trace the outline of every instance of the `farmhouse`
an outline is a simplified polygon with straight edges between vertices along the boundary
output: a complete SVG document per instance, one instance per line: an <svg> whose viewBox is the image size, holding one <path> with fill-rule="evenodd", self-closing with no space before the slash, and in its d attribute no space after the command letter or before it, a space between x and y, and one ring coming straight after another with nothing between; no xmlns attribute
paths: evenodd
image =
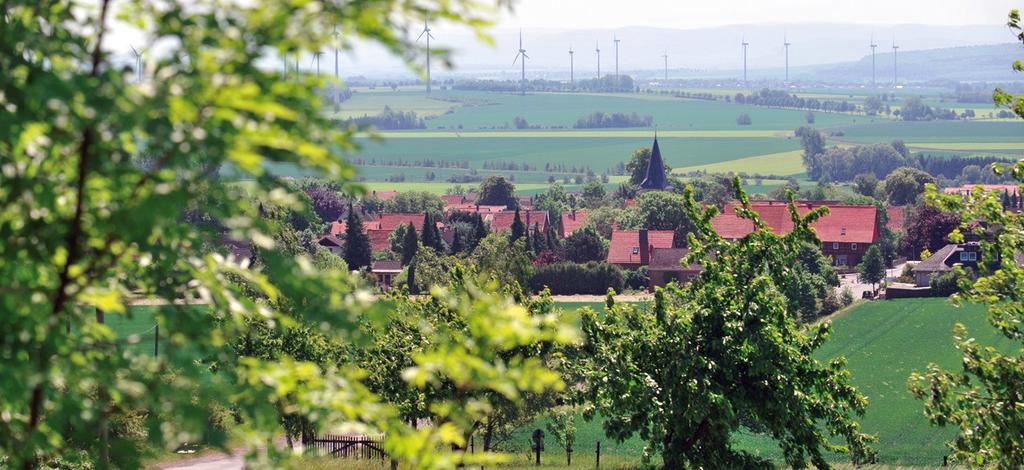
<svg viewBox="0 0 1024 470"><path fill-rule="evenodd" d="M876 206L869 205L855 205L826 202L798 202L797 207L798 212L803 215L818 207L827 206L830 212L816 221L812 226L822 244L822 252L833 260L834 265L841 268L851 267L859 264L868 247L877 242L880 238ZM758 201L751 203L751 209L755 211L773 232L780 235L790 232L793 226L787 203L778 201ZM726 206L722 213L712 219L712 226L720 236L729 240L738 240L753 232L753 223L736 215L736 204L732 203Z"/></svg>
<svg viewBox="0 0 1024 470"><path fill-rule="evenodd" d="M639 230L614 230L612 236L607 258L608 263L617 265L625 269L634 269L650 264L652 250L657 249L672 248L674 240L674 232L669 230L654 230L643 229Z"/></svg>

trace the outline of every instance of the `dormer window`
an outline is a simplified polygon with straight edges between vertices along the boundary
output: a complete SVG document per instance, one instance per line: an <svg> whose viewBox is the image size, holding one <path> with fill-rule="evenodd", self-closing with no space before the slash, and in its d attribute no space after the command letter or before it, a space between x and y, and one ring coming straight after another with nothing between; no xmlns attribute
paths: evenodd
<svg viewBox="0 0 1024 470"><path fill-rule="evenodd" d="M846 234L846 229L847 228L843 227L841 229L841 236L845 236Z"/></svg>
<svg viewBox="0 0 1024 470"><path fill-rule="evenodd" d="M634 255L638 255L639 253L639 247L633 247L632 250L632 254Z"/></svg>
<svg viewBox="0 0 1024 470"><path fill-rule="evenodd" d="M971 251L964 251L960 253L960 260L965 262L970 261L968 262L973 262L977 261L977 252Z"/></svg>

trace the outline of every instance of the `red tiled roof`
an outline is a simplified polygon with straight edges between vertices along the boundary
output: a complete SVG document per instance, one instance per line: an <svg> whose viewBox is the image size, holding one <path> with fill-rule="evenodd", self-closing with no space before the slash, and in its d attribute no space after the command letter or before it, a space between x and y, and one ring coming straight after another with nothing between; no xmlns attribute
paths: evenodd
<svg viewBox="0 0 1024 470"><path fill-rule="evenodd" d="M371 191L370 196L375 197L383 201L390 200L396 197L400 192L396 190L378 191L374 190L375 191Z"/></svg>
<svg viewBox="0 0 1024 470"><path fill-rule="evenodd" d="M482 215L485 221L490 222L490 228L493 233L499 233L511 229L515 216L515 211L506 211ZM520 219L531 231L535 223L536 223L542 232L547 230L548 223L547 212L543 211L534 211L526 210L520 212Z"/></svg>
<svg viewBox="0 0 1024 470"><path fill-rule="evenodd" d="M609 263L616 264L640 264L639 243L639 231L614 230L612 236L607 259ZM665 230L650 230L648 233L648 245L654 248L671 248L673 244L674 235L673 231Z"/></svg>
<svg viewBox="0 0 1024 470"><path fill-rule="evenodd" d="M363 222L367 229L373 229L393 231L402 225L407 225L412 224L418 232L422 231L425 213L391 213L389 214L382 214L375 220Z"/></svg>
<svg viewBox="0 0 1024 470"><path fill-rule="evenodd" d="M345 233L347 226L345 222L334 221L336 222L332 222L329 230L329 234L336 237L341 235Z"/></svg>
<svg viewBox="0 0 1024 470"><path fill-rule="evenodd" d="M381 252L390 250L390 236L393 230L376 230L372 229L367 231L367 233L371 246L373 252Z"/></svg>
<svg viewBox="0 0 1024 470"><path fill-rule="evenodd" d="M812 226L821 242L840 242L873 243L878 239L877 226L877 211L872 205L822 204L802 202L797 204L798 213L804 215L814 208L827 205L831 212L819 219ZM751 203L751 208L759 214L762 219L774 233L781 235L790 232L793 226L786 203L773 201ZM729 204L712 222L712 226L721 237L728 239L740 239L753 232L753 224L748 220L742 219L735 214L735 204Z"/></svg>
<svg viewBox="0 0 1024 470"><path fill-rule="evenodd" d="M561 213L561 237L565 237L580 229L586 223L588 212L584 210L578 210L574 211Z"/></svg>
<svg viewBox="0 0 1024 470"><path fill-rule="evenodd" d="M887 207L887 211L888 221L885 227L894 232L901 232L904 230L906 219L906 206L894 206L890 207Z"/></svg>
<svg viewBox="0 0 1024 470"><path fill-rule="evenodd" d="M401 262L396 260L379 260L377 261L373 261L371 265L371 272L400 272L402 268Z"/></svg>

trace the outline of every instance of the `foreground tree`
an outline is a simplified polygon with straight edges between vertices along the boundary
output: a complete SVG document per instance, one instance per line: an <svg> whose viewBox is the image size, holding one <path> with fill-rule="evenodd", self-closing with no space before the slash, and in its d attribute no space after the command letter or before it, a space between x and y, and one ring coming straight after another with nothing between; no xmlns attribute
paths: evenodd
<svg viewBox="0 0 1024 470"><path fill-rule="evenodd" d="M337 130L319 105L320 79L293 74L283 82L278 71L257 65L326 48L337 27L346 41L368 41L412 61L420 49L400 32L428 18L442 18L478 29L487 24L474 1L275 2L145 1L99 1L96 8L65 0L6 0L0 19L0 156L4 168L0 190L0 278L0 415L0 460L5 468L137 468L144 448L174 449L188 441L224 447L224 433L204 433L214 407L231 410L249 456L268 468L291 455L269 446L286 416L301 416L316 431L358 428L387 434L387 453L410 467L447 468L472 459L446 450L458 445L477 412L456 399L446 402L452 414L436 427L416 430L401 420L395 409L366 388L358 368L301 359L284 348L266 356L237 357L229 347L253 331L253 322L284 332L309 324L326 337L348 342L356 328L355 319L378 311L367 290L345 272L324 269L275 240L273 223L260 215L256 200L300 210L298 188L264 170L283 165L346 184L355 173L343 155L355 149L354 129ZM490 290L465 290L439 295L444 303L463 312L470 329L465 334L435 342L437 348L419 356L406 377L417 387L445 375L463 390L489 389L515 400L521 390L553 384L533 361L500 363L495 352L551 336L548 327L524 316L511 300ZM96 319L132 314L128 303L135 296L168 304L154 314L169 347L157 357L120 348L113 330ZM127 48L106 37L117 8L123 8L145 43L161 50L147 61L140 85L111 55ZM233 247L259 247L259 271L228 255L225 240ZM253 182L243 188L216 176L227 166ZM130 414L145 431L136 439L115 425ZM186 214L201 213L210 224L192 223Z"/></svg>
<svg viewBox="0 0 1024 470"><path fill-rule="evenodd" d="M590 360L586 382L594 408L590 412L605 417L604 429L610 438L625 439L638 434L648 442L647 454L661 453L664 468L770 468L772 463L763 458L734 448L731 437L745 423L755 426L780 445L786 464L798 468L811 464L828 468L825 452L848 452L856 463L866 461L869 437L861 433L855 418L863 413L867 400L851 386L841 357L824 364L811 355L826 340L831 326L826 322L801 327L784 294L791 281L789 267L795 264L803 242L815 242L810 224L826 212L818 208L802 218L791 204L794 229L783 237L775 235L754 212L736 180L737 194L743 205L736 212L756 225L755 232L734 244L720 238L709 224L717 209L702 210L688 194L687 211L696 223L686 263L703 263L704 269L698 278L684 288L672 287L656 290L654 306L647 308L616 303L610 295L603 320L592 311L585 311L582 321ZM846 445L835 444L830 436L842 436Z"/></svg>

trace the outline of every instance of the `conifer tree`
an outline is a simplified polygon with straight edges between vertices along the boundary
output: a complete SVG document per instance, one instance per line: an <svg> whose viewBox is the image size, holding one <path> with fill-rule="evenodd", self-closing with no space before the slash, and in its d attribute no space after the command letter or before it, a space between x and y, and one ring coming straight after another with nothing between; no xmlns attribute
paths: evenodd
<svg viewBox="0 0 1024 470"><path fill-rule="evenodd" d="M344 251L344 258L350 269L355 270L370 266L372 258L372 250L369 239L363 228L362 218L352 208L350 203L348 216L346 220L346 235Z"/></svg>
<svg viewBox="0 0 1024 470"><path fill-rule="evenodd" d="M443 251L443 241L438 230L431 214L427 212L424 217L424 220L422 232L422 240L423 246L431 248L437 251Z"/></svg>
<svg viewBox="0 0 1024 470"><path fill-rule="evenodd" d="M510 241L514 242L526 234L526 228L524 223L522 222L519 209L517 208L515 211L513 223L512 223L509 237Z"/></svg>
<svg viewBox="0 0 1024 470"><path fill-rule="evenodd" d="M555 228L553 224L549 224L546 235L546 248L551 251L554 251L558 249L560 244Z"/></svg>
<svg viewBox="0 0 1024 470"><path fill-rule="evenodd" d="M463 251L464 247L458 230L454 230L453 239L450 248L451 254L457 254L462 251Z"/></svg>
<svg viewBox="0 0 1024 470"><path fill-rule="evenodd" d="M478 213L476 213L474 219L474 238L472 246L473 250L479 245L480 241L484 239L488 234L488 229L484 221L482 216Z"/></svg>
<svg viewBox="0 0 1024 470"><path fill-rule="evenodd" d="M534 223L534 226L532 236L532 241L531 245L534 253L539 253L547 249L547 245L544 234L539 227L539 223Z"/></svg>
<svg viewBox="0 0 1024 470"><path fill-rule="evenodd" d="M412 261L418 249L419 242L417 234L414 226L410 224L407 228L403 242L401 256L401 262L403 266L409 265Z"/></svg>

